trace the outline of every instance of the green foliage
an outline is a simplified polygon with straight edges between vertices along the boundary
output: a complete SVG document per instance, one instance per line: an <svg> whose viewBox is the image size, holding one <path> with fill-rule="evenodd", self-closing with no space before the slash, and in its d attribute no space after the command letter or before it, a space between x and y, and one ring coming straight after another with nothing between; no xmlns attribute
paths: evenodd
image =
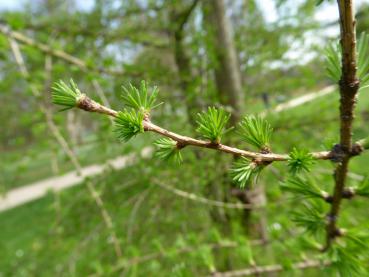
<svg viewBox="0 0 369 277"><path fill-rule="evenodd" d="M310 167L314 164L314 159L312 155L307 150L303 149L301 149L293 148L289 155L288 165L290 173L294 175L303 171L310 171Z"/></svg>
<svg viewBox="0 0 369 277"><path fill-rule="evenodd" d="M358 41L358 48L357 46L358 52L358 59L357 57L358 63L358 69L357 73L361 83L360 84L360 89L362 89L369 86L369 61L368 57L369 53L369 35L363 32L360 37Z"/></svg>
<svg viewBox="0 0 369 277"><path fill-rule="evenodd" d="M326 61L326 68L328 76L332 81L337 82L338 82L341 76L341 49L338 43L334 43L336 44L329 44L325 51Z"/></svg>
<svg viewBox="0 0 369 277"><path fill-rule="evenodd" d="M366 271L362 264L363 264L358 256L358 252L354 251L359 249L351 249L351 247L346 247L342 245L336 244L329 249L328 254L330 260L332 264L332 268L336 270L342 276L367 276Z"/></svg>
<svg viewBox="0 0 369 277"><path fill-rule="evenodd" d="M144 113L149 113L153 109L163 103L156 104L157 96L159 91L157 87L153 88L151 93L148 93L148 89L146 85L145 81L141 81L141 85L139 89L129 83L129 87L123 87L123 91L122 98L124 103L127 107L142 111Z"/></svg>
<svg viewBox="0 0 369 277"><path fill-rule="evenodd" d="M300 196L304 198L324 198L327 194L327 193L320 189L314 181L310 178L308 179L297 176L293 176L295 177L290 177L286 182L282 182L280 186L282 190L287 191Z"/></svg>
<svg viewBox="0 0 369 277"><path fill-rule="evenodd" d="M269 144L273 129L269 123L264 119L260 117L251 116L247 116L240 122L240 135L244 138L246 142L262 150L269 150Z"/></svg>
<svg viewBox="0 0 369 277"><path fill-rule="evenodd" d="M351 245L351 247L355 247L359 248L364 251L367 251L369 247L369 234L360 230L359 230L352 229L345 232L344 237Z"/></svg>
<svg viewBox="0 0 369 277"><path fill-rule="evenodd" d="M222 109L218 109L214 107L208 107L207 111L198 114L198 118L197 123L198 125L197 132L201 134L204 138L209 140L215 143L219 143L223 135L231 129L225 130L225 127L230 117L231 116Z"/></svg>
<svg viewBox="0 0 369 277"><path fill-rule="evenodd" d="M138 134L139 133L143 133L144 131L143 122L144 116L143 112L139 111L137 112L133 110L129 111L127 110L123 110L125 111L120 111L115 119L115 131L119 139L124 140L122 141L127 141Z"/></svg>
<svg viewBox="0 0 369 277"><path fill-rule="evenodd" d="M237 254L237 256L241 258L243 262L244 262L249 265L255 265L255 261L254 261L252 248L250 244L250 242L247 238L243 236L241 236L237 237L238 246L235 250Z"/></svg>
<svg viewBox="0 0 369 277"><path fill-rule="evenodd" d="M240 158L240 159L234 162L233 166L230 171L232 177L234 181L238 183L241 188L243 188L250 183L251 178L255 175L255 179L264 167L259 165L247 158L243 157Z"/></svg>
<svg viewBox="0 0 369 277"><path fill-rule="evenodd" d="M305 203L301 211L296 211L291 214L293 215L292 219L297 225L304 228L309 234L316 235L320 232L324 230L326 225L325 220L325 213L323 208L321 204L315 201L310 201Z"/></svg>
<svg viewBox="0 0 369 277"><path fill-rule="evenodd" d="M355 189L355 193L358 195L365 197L369 197L369 179L367 176Z"/></svg>
<svg viewBox="0 0 369 277"><path fill-rule="evenodd" d="M180 163L182 162L182 156L180 150L177 146L177 142L169 138L162 138L158 140L154 143L157 148L158 148L156 152L156 156L164 160L172 160L179 164Z"/></svg>
<svg viewBox="0 0 369 277"><path fill-rule="evenodd" d="M369 54L369 34L362 33L358 41L357 46L357 65L358 67L357 74L360 80L360 89L362 89L369 86L369 61L367 58ZM325 51L326 59L326 68L328 76L331 79L335 82L338 82L341 76L341 60L342 54L340 45L338 44L328 46Z"/></svg>
<svg viewBox="0 0 369 277"><path fill-rule="evenodd" d="M70 79L69 84L69 86L64 82L61 80L57 82L54 83L54 85L52 89L52 103L58 105L63 106L66 108L62 110L65 110L70 109L76 106L79 98L83 95L82 94L72 79Z"/></svg>

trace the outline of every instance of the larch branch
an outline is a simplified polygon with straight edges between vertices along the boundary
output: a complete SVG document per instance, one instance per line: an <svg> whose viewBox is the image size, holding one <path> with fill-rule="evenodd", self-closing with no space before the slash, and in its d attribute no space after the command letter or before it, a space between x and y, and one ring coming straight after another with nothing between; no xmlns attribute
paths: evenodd
<svg viewBox="0 0 369 277"><path fill-rule="evenodd" d="M255 160L255 162L268 163L275 161L285 161L289 160L289 154L262 153L244 150L219 143L218 144L208 141L193 138L175 133L161 127L152 123L147 116L143 121L143 127L146 132L153 132L172 139L180 144L182 148L186 146L193 146L203 148L213 149L218 151L227 153L238 156L241 156ZM86 111L100 113L114 117L118 117L118 112L112 109L106 107L96 102L85 95L78 100L77 107ZM315 159L324 160L332 159L334 154L332 151L322 151L318 152L312 152L311 154Z"/></svg>

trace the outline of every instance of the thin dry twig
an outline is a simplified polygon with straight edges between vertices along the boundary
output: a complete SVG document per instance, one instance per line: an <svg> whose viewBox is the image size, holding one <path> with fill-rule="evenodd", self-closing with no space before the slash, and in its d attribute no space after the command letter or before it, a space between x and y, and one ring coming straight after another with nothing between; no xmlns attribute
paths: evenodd
<svg viewBox="0 0 369 277"><path fill-rule="evenodd" d="M196 139L178 134L170 131L152 123L147 116L143 121L143 127L146 132L153 132L172 139L179 143L182 148L189 145L204 148L212 149L238 156L242 156L253 159L257 162L262 162L285 161L289 160L289 154L264 153L254 152L240 149L222 144L218 144L208 141ZM88 96L84 95L78 99L77 107L86 111L100 113L114 117L118 117L118 112L102 105L91 99ZM311 154L315 159L328 160L332 158L334 153L331 151L322 151L318 152L312 152Z"/></svg>
<svg viewBox="0 0 369 277"><path fill-rule="evenodd" d="M184 191L165 184L162 182L156 179L154 179L153 185L154 184L164 189L173 193L178 196L197 202L207 205L212 206L231 209L254 209L259 207L251 204L231 203L214 200L202 197L195 194ZM259 206L262 207L264 206Z"/></svg>
<svg viewBox="0 0 369 277"><path fill-rule="evenodd" d="M32 46L47 54L57 57L70 63L76 66L84 71L93 71L99 73L103 73L111 75L123 75L124 73L123 71L108 69L94 67L88 64L84 61L65 52L60 50L56 50L49 46L49 45L38 42L35 40L18 32L11 30L8 25L0 24L0 32L9 38L27 45Z"/></svg>
<svg viewBox="0 0 369 277"><path fill-rule="evenodd" d="M44 104L38 103L41 110L45 115L48 126L51 132L57 141L68 156L72 162L76 169L77 173L81 174L81 165L78 160L76 156L71 149L59 130L54 123L50 112ZM100 211L104 221L107 227L110 231L114 246L115 252L118 258L122 257L122 252L120 246L119 241L113 227L112 219L107 211L101 198L91 182L88 180L85 182L89 192L95 201ZM8 37L13 55L23 77L27 80L30 76L24 61L18 44L12 37ZM30 84L31 91L35 97L39 97L41 94L36 87L32 84Z"/></svg>
<svg viewBox="0 0 369 277"><path fill-rule="evenodd" d="M279 264L274 264L276 265L256 266L245 269L231 271L225 272L216 272L208 276L217 277L226 277L247 276L257 274L277 272L280 272L284 270L283 266ZM330 264L329 262L325 262L314 260L307 260L302 262L294 263L292 266L293 269L297 269L302 270L300 269L314 268L321 267L321 268L329 266Z"/></svg>

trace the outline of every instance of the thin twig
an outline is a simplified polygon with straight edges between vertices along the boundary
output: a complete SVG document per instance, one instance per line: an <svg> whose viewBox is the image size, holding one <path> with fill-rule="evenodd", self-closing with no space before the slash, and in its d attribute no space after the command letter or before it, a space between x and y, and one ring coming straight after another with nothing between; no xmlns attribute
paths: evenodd
<svg viewBox="0 0 369 277"><path fill-rule="evenodd" d="M86 184L89 192L92 196L100 211L104 221L111 234L114 246L115 252L118 258L122 257L122 252L120 246L119 241L113 227L112 219L107 211L101 198L91 182L87 179ZM38 103L41 110L45 115L48 126L50 130L53 135L70 159L75 167L78 174L82 173L81 172L81 165L78 160L76 156L73 152L64 138L54 123L50 112L44 104ZM10 44L11 49L17 64L23 77L27 80L29 79L30 75L27 69L24 61L18 44L12 37L8 37ZM30 84L31 91L35 97L39 97L41 94L36 87L32 84Z"/></svg>
<svg viewBox="0 0 369 277"><path fill-rule="evenodd" d="M222 207L220 208L237 209L253 209L259 207L251 204L231 203L224 202L210 199L198 196L198 195L181 190L165 184L162 182L156 179L154 179L154 184L179 196L188 199L201 203L211 206Z"/></svg>
<svg viewBox="0 0 369 277"><path fill-rule="evenodd" d="M276 265L256 266L247 269L237 270L225 272L217 272L213 274L209 275L209 277L226 277L247 276L257 274L277 272L280 272L284 270L283 266L279 264L274 264ZM331 263L314 260L307 260L302 262L294 263L292 266L293 269L303 269L321 267L325 267L331 265L329 264Z"/></svg>
<svg viewBox="0 0 369 277"><path fill-rule="evenodd" d="M99 83L95 78L92 82L93 85L96 92L101 99L103 104L107 107L110 108L111 106L108 99L107 98L104 92ZM110 116L109 118L113 124L113 120Z"/></svg>
<svg viewBox="0 0 369 277"><path fill-rule="evenodd" d="M217 144L207 141L196 139L178 134L165 129L152 123L147 116L143 121L143 126L145 131L149 131L157 133L163 136L171 138L180 144L182 148L188 145L204 148L212 149L231 154L238 156L242 156L253 159L257 162L289 161L289 154L262 153L243 150L222 144ZM91 99L84 94L83 97L80 97L78 102L77 107L86 111L100 113L114 117L118 117L118 112L102 105ZM316 159L323 160L328 160L334 158L334 153L331 151L321 151L319 152L313 152L309 153ZM361 140L355 143L359 144L365 140Z"/></svg>
<svg viewBox="0 0 369 277"><path fill-rule="evenodd" d="M129 242L130 243L132 239L134 226L135 219L139 209L144 201L145 199L148 195L150 191L151 187L150 187L141 193L141 194L138 198L132 209L128 222L127 231L127 242Z"/></svg>
<svg viewBox="0 0 369 277"><path fill-rule="evenodd" d="M108 69L94 67L88 64L84 61L67 53L63 51L54 49L48 45L38 42L33 39L18 32L10 30L9 26L4 24L0 24L0 32L6 36L27 45L32 46L47 54L57 57L70 63L75 65L79 68L84 71L93 71L99 73L103 73L111 75L123 75L124 73L123 71Z"/></svg>
<svg viewBox="0 0 369 277"><path fill-rule="evenodd" d="M146 117L143 121L143 126L145 131L155 132L163 136L168 137L176 141L183 147L190 145L193 146L212 149L238 156L242 156L253 159L257 162L262 162L285 161L289 160L289 154L262 153L249 151L236 148L232 147L222 144L217 144L207 141L196 139L178 134L165 129L151 122L149 118ZM114 117L118 117L118 112L114 110L104 106L91 99L83 93L83 96L78 99L77 107L86 111L99 113L107 115ZM311 155L316 159L327 160L333 157L331 151L321 151L319 152L312 152Z"/></svg>
<svg viewBox="0 0 369 277"><path fill-rule="evenodd" d="M202 247L206 247L212 249L216 249L235 248L240 246L238 242L228 241L230 242L224 241L226 242L215 243L196 246L189 246L177 249L174 251L166 250L149 254L143 256L135 257L129 260L119 263L115 266L113 268L111 272L116 272L124 268L128 268L133 266L139 264L155 259L162 258L166 256L176 254L176 255L190 253L199 251ZM263 240L251 240L249 245L259 245L263 244ZM101 276L99 275L91 275L94 276Z"/></svg>

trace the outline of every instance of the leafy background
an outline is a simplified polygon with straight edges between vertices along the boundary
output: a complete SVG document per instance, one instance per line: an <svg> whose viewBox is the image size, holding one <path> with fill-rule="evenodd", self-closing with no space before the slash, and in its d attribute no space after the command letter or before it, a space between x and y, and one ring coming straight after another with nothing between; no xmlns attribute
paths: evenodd
<svg viewBox="0 0 369 277"><path fill-rule="evenodd" d="M185 25L183 45L190 58L191 77L186 90L181 86L172 33L177 24L172 16L188 7L192 1L93 1L89 8L80 1L21 1L14 10L1 9L1 18L10 28L58 50L62 50L85 61L89 70L85 71L60 59L52 57L52 68L49 73L45 64L46 55L35 47L19 44L31 77L24 79L14 59L6 36L0 33L0 116L1 120L0 145L0 188L2 193L51 176L58 176L75 168L52 134L39 107L40 102L52 111L52 118L83 166L99 163L121 155L136 153L138 158L136 163L121 170L114 170L107 165L103 174L89 179L77 186L60 192L50 192L42 199L0 213L0 276L121 276L204 276L212 272L247 268L256 265L280 264L284 267L283 276L337 276L363 275L359 266L367 268L366 234L368 227L366 198L358 197L344 202L339 223L358 239L359 243L342 242L346 246L329 253L333 266L320 269L293 270L292 263L306 259L320 259L323 255L315 249L323 235L319 223L327 212L328 203L299 199L285 187L291 175L286 165L275 163L262 171L254 187L265 192L265 206L250 213L244 210L219 208L175 194L169 187L213 200L241 203L231 192L239 186L233 182L230 172L233 162L231 157L210 151L187 148L181 151L182 164L159 160L156 156L141 159L138 154L144 146L152 145L159 137L151 134L138 136L123 144L118 140L111 122L105 117L76 110L58 112L60 108L51 104L50 82L73 79L81 91L97 101L103 101L93 82L98 82L112 107L118 110L123 109L122 86L129 87L130 83L139 88L142 79L149 88L159 86L158 102L166 102L152 111L153 121L173 131L199 137L191 122L191 116L206 111L206 106L225 107L217 90L214 71L217 67L216 49L206 25L201 5L195 9ZM337 43L337 17L331 16L326 20L318 19L322 12L336 10L333 2L325 1L318 7L314 1L269 1L274 8L275 19L271 20L264 1L240 1L227 1L227 12L232 23L242 79L242 90L245 97L243 115L256 114L284 102L334 83L326 73L325 57L338 52L326 52L327 46ZM325 150L338 140L338 92L283 112L267 114L266 119L274 130L269 142L274 152L288 153L295 149ZM332 173L334 165L330 162L317 162L309 166L311 182L329 193L333 187ZM353 137L358 140L368 134L369 98L367 88L360 91ZM105 224L98 207L88 191L88 184L93 184L110 215L123 255L117 259L110 230ZM353 186L362 184L362 176L368 175L368 152L351 161L349 184ZM367 1L358 2L358 33L367 30L369 19ZM249 147L236 131L230 130L221 138L241 148ZM107 68L125 72L117 75L95 72L96 68ZM188 100L196 99L204 109L194 110ZM43 93L38 99L32 95L32 85ZM165 146L169 141L158 141Z"/></svg>

